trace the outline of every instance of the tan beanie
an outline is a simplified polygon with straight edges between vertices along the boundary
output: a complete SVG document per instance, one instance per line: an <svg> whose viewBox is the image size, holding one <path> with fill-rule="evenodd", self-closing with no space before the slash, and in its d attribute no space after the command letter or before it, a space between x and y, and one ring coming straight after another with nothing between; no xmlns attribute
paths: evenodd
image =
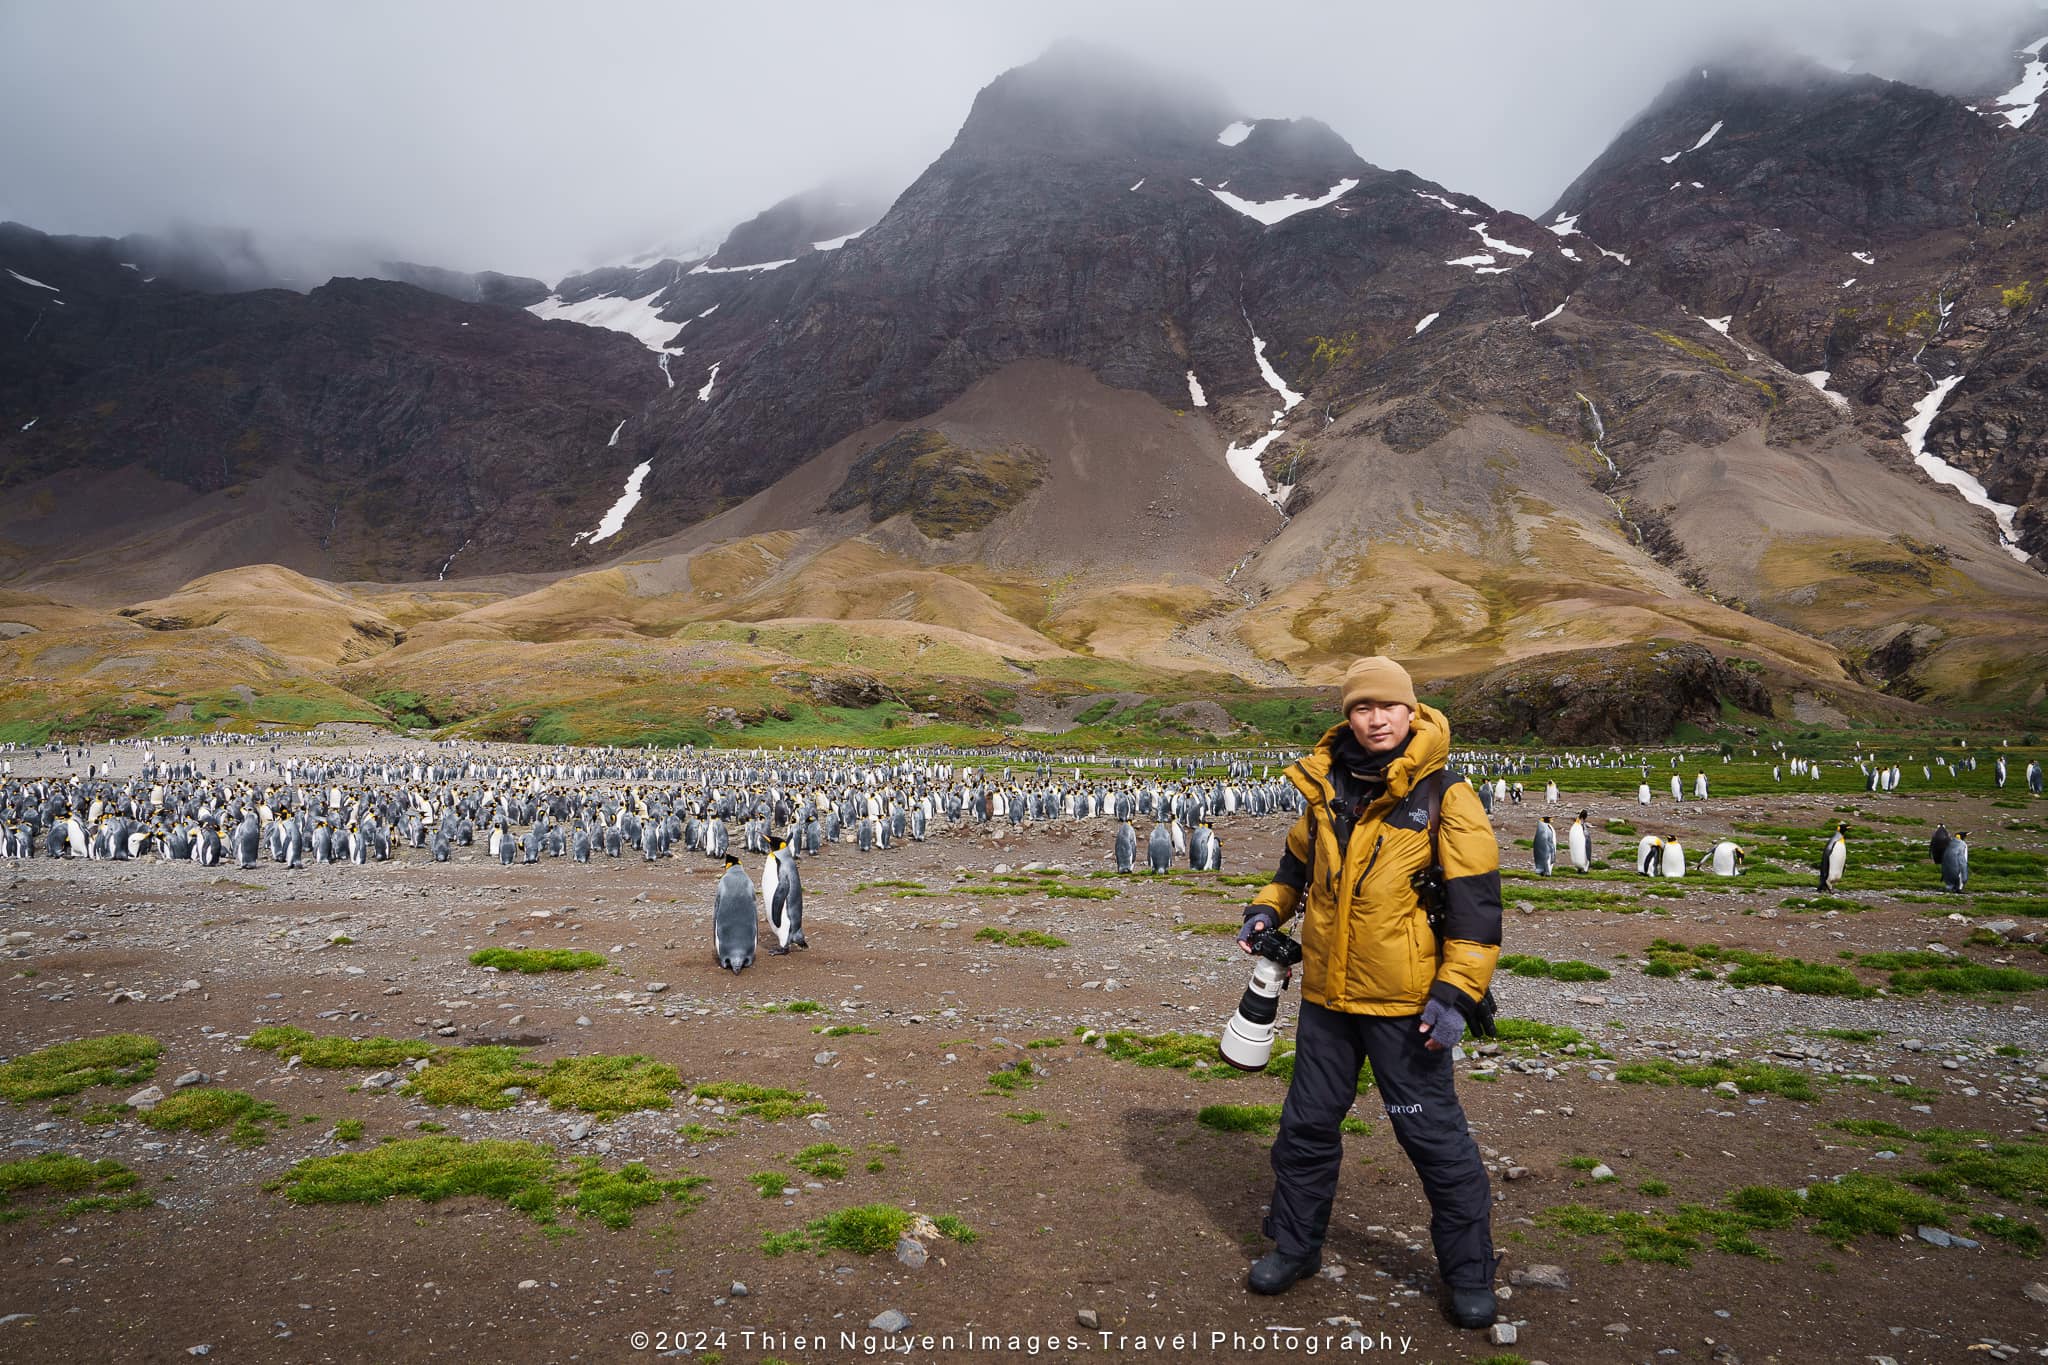
<svg viewBox="0 0 2048 1365"><path fill-rule="evenodd" d="M1346 671L1341 686L1341 714L1348 716L1353 707L1362 702L1401 703L1414 710L1418 705L1411 677L1405 669L1391 658L1381 655L1357 659Z"/></svg>

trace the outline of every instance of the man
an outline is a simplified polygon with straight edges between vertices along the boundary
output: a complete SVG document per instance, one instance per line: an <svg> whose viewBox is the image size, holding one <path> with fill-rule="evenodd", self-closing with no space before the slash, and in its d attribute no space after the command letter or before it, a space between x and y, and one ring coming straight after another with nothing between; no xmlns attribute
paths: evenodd
<svg viewBox="0 0 2048 1365"><path fill-rule="evenodd" d="M1253 1265L1247 1283L1255 1293L1276 1294L1319 1269L1341 1159L1340 1122L1353 1102L1362 1061L1369 1059L1397 1140L1412 1160L1432 1205L1432 1238L1454 1323L1482 1329L1495 1319L1489 1182L1453 1087L1452 1050L1487 990L1499 955L1501 916L1497 842L1475 790L1442 774L1451 742L1442 713L1418 704L1409 674L1388 657L1358 659L1344 675L1340 696L1343 719L1286 772L1307 802L1290 832L1275 877L1248 905L1239 944L1248 952L1253 934L1284 923L1301 901L1302 997L1293 1075L1272 1153L1275 1187L1264 1230L1277 1246ZM1432 863L1428 804L1432 790L1440 792L1438 850L1446 883L1444 942L1438 943L1411 878Z"/></svg>

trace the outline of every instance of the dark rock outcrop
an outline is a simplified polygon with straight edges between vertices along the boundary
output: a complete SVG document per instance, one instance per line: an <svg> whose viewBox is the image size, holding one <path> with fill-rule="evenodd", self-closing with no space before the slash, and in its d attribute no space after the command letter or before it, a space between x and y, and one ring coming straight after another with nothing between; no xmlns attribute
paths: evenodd
<svg viewBox="0 0 2048 1365"><path fill-rule="evenodd" d="M1709 725L1720 723L1724 701L1751 715L1771 716L1774 702L1760 675L1738 661L1724 661L1700 644L1654 641L1618 649L1571 651L1513 663L1464 680L1449 689L1448 702L1454 733L1462 739L1512 743L1531 735L1556 744L1655 743L1666 741L1681 722Z"/></svg>

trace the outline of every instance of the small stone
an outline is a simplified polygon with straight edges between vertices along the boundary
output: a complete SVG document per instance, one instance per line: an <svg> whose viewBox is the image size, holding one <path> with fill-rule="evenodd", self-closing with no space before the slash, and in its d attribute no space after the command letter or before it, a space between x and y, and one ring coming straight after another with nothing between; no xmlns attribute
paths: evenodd
<svg viewBox="0 0 2048 1365"><path fill-rule="evenodd" d="M366 1078L362 1083L365 1088L385 1088L396 1084L399 1078L393 1073L389 1071L381 1071Z"/></svg>
<svg viewBox="0 0 2048 1365"><path fill-rule="evenodd" d="M1595 1166L1588 1172L1589 1178L1595 1181L1609 1180L1616 1178L1613 1170L1603 1162Z"/></svg>
<svg viewBox="0 0 2048 1365"><path fill-rule="evenodd" d="M923 1268L929 1259L929 1253L923 1243L907 1236L899 1236L895 1246L895 1257L898 1262L912 1269Z"/></svg>
<svg viewBox="0 0 2048 1365"><path fill-rule="evenodd" d="M1912 1052L1924 1051L1925 1045L1924 1041L1918 1038L1909 1038L1901 1041L1900 1048Z"/></svg>
<svg viewBox="0 0 2048 1365"><path fill-rule="evenodd" d="M159 1087L152 1085L130 1095L125 1102L130 1108L143 1111L153 1110L165 1097L164 1093Z"/></svg>
<svg viewBox="0 0 2048 1365"><path fill-rule="evenodd" d="M668 983L656 981L645 983L645 991L649 994L659 994L668 991Z"/></svg>
<svg viewBox="0 0 2048 1365"><path fill-rule="evenodd" d="M571 1122L567 1130L568 1139L573 1142L579 1142L585 1139L590 1133L592 1125L588 1119L578 1119Z"/></svg>
<svg viewBox="0 0 2048 1365"><path fill-rule="evenodd" d="M838 1056L838 1052L831 1050L825 1050L815 1054L813 1061L815 1067L828 1067L832 1065Z"/></svg>
<svg viewBox="0 0 2048 1365"><path fill-rule="evenodd" d="M2038 1304L2048 1305L2048 1283L2037 1281L2025 1285L2022 1290L2023 1295Z"/></svg>
<svg viewBox="0 0 2048 1365"><path fill-rule="evenodd" d="M1562 1266L1546 1263L1538 1263L1514 1270L1510 1275L1510 1284L1518 1286L1531 1286L1562 1290L1570 1289L1570 1276Z"/></svg>
<svg viewBox="0 0 2048 1365"><path fill-rule="evenodd" d="M576 1025L580 1027L587 1027L591 1025L591 1020L586 1016L579 1015L575 1021Z"/></svg>
<svg viewBox="0 0 2048 1365"><path fill-rule="evenodd" d="M1531 1174L1529 1168L1517 1165L1510 1165L1505 1172L1506 1179L1512 1181L1524 1179Z"/></svg>
<svg viewBox="0 0 2048 1365"><path fill-rule="evenodd" d="M1511 1345L1516 1343L1518 1335L1517 1327L1512 1323L1504 1322L1495 1322L1490 1329L1490 1342L1495 1345Z"/></svg>
<svg viewBox="0 0 2048 1365"><path fill-rule="evenodd" d="M901 1332L910 1326L911 1319L899 1309L889 1309L879 1314L868 1324L871 1329L887 1333Z"/></svg>
<svg viewBox="0 0 2048 1365"><path fill-rule="evenodd" d="M1095 1309L1089 1308L1084 1308L1077 1311L1076 1316L1077 1325L1092 1330L1099 1328L1099 1316Z"/></svg>
<svg viewBox="0 0 2048 1365"><path fill-rule="evenodd" d="M522 1291L526 1291L535 1289L539 1287L539 1282L534 1279L525 1279L518 1283L517 1288Z"/></svg>
<svg viewBox="0 0 2048 1365"><path fill-rule="evenodd" d="M1952 1245L1952 1239L1950 1234L1943 1230L1929 1225L1922 1225L1917 1228L1917 1236L1922 1240L1938 1247L1946 1247Z"/></svg>
<svg viewBox="0 0 2048 1365"><path fill-rule="evenodd" d="M729 1292L732 1298L743 1298L748 1296L750 1292L748 1286L743 1282L735 1280L731 1284Z"/></svg>
<svg viewBox="0 0 2048 1365"><path fill-rule="evenodd" d="M202 1357L209 1355L212 1348L210 1344L202 1343L187 1348L187 1355Z"/></svg>
<svg viewBox="0 0 2048 1365"><path fill-rule="evenodd" d="M194 1085L204 1084L209 1078L205 1073L194 1070L182 1074L174 1080L173 1085L174 1089L179 1089Z"/></svg>
<svg viewBox="0 0 2048 1365"><path fill-rule="evenodd" d="M1606 996L1594 995L1576 996L1573 1002L1583 1006L1594 1007L1601 1007L1607 1004Z"/></svg>

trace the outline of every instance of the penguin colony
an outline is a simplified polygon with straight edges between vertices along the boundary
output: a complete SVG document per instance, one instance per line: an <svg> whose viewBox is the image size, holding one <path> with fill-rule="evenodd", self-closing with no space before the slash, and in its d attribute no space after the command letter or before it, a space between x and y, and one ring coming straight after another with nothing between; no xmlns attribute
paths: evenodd
<svg viewBox="0 0 2048 1365"><path fill-rule="evenodd" d="M736 973L753 964L764 914L779 956L806 947L800 860L846 844L865 854L924 839L940 826L1101 819L1116 822L1106 858L1120 874L1139 871L1138 819L1147 821L1144 870L1222 870L1223 852L1211 816L1295 814L1302 798L1280 772L1292 752L1223 756L1224 777L1196 779L1194 760L1161 757L1108 760L1121 775L1109 780L1068 764L1011 765L1017 754L899 754L566 750L511 759L452 741L387 759L261 758L268 736L208 736L185 741L177 758L138 740L108 747L140 757L133 776L66 752L63 774L16 776L0 748L0 856L120 861L145 858L209 867L365 865L416 851L445 864L456 849L477 846L501 866L633 857L649 863L691 852L724 864L711 913L716 961ZM1487 807L1521 804L1535 756L1463 752L1452 757ZM1639 839L1633 867L1644 877L1685 877L1690 864L1678 838L1654 832ZM1638 805L1652 804L1649 756L1557 753L1540 758L1547 768L1639 770ZM1940 827L1928 850L1947 890L1968 885L1968 836ZM1580 810L1563 838L1564 865L1585 874L1597 858L1590 809ZM1848 867L1848 826L1837 826L1816 866L1818 890L1838 888ZM1689 869L1739 877L1748 854L1732 839L1717 840ZM1532 866L1546 877L1559 868L1559 833L1546 813L1532 831ZM1907 780L1901 763L1855 755L1870 792L1894 792ZM1979 767L1975 754L1920 763L1921 781L1959 780ZM1821 764L1776 746L1773 780L1821 776ZM192 747L260 752L256 758L195 760ZM2001 790L2014 775L2005 754L1992 755L1990 779ZM1688 799L1677 756L1669 756L1671 800ZM2035 759L2022 770L2028 791L2043 793L2043 766ZM758 885L734 850L763 857ZM1708 800L1708 775L1695 771L1691 800ZM1542 788L1547 806L1561 802L1554 779Z"/></svg>
<svg viewBox="0 0 2048 1365"><path fill-rule="evenodd" d="M1137 855L1132 819L1148 820L1147 867L1156 874L1176 865L1220 872L1224 857L1210 817L1295 812L1300 794L1277 772L1281 755L1227 762L1224 777L1197 780L1176 761L1129 759L1119 780L1091 779L1074 766L981 766L948 757L778 753L567 751L512 759L450 745L377 760L292 758L228 764L140 750L139 772L123 777L84 762L59 776L19 777L0 759L0 856L122 861L147 858L202 867L365 865L418 855L445 864L462 848L504 867L638 858L648 864L693 853L724 865L711 904L713 952L720 967L737 973L754 964L764 918L777 956L807 948L801 861L838 846L876 854L950 826L1103 819L1117 821L1114 857L1121 871L1133 871ZM761 855L758 882L741 855Z"/></svg>

